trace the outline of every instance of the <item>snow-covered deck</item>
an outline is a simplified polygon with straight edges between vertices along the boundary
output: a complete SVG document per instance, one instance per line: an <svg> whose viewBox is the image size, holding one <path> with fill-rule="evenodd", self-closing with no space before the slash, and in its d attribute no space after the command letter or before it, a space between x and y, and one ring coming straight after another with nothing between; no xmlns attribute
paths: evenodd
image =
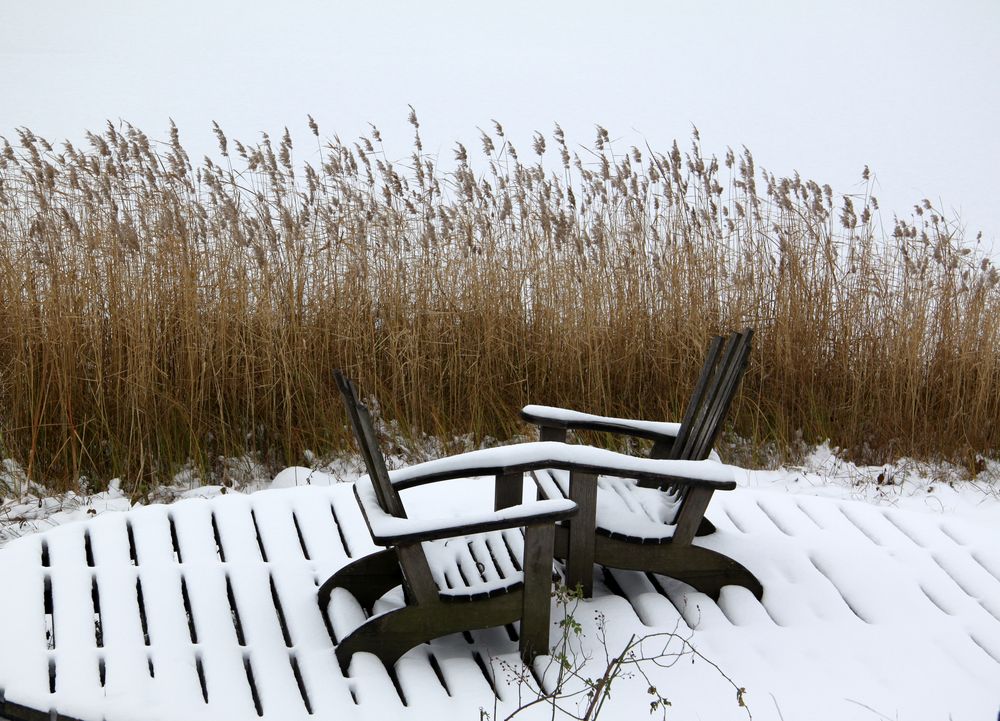
<svg viewBox="0 0 1000 721"><path fill-rule="evenodd" d="M28 707L83 721L157 719L292 719L478 718L480 707L502 718L517 707L518 684L508 682L499 660L517 665L517 641L503 628L440 639L411 651L397 665L397 685L369 655L355 657L347 678L339 670L325 619L316 604L316 586L344 563L374 549L348 484L225 495L107 514L14 541L0 552L0 686L6 714L16 718ZM670 579L634 572L598 571L594 598L576 609L594 657L590 675L600 674L605 662L594 628L595 612L606 616L609 650L619 650L632 635L678 631L745 691L753 719L994 719L1000 704L1000 546L997 529L970 519L910 512L847 501L742 489L716 494L708 514L720 530L698 542L734 557L757 575L766 590L761 603L743 588L726 587L718 603ZM746 718L729 683L705 661L686 659L669 668L650 667L657 689L672 701L669 719ZM455 481L407 492L404 499L414 514L492 501L491 479ZM639 677L620 681L602 715L613 720L649 717L647 682Z"/></svg>

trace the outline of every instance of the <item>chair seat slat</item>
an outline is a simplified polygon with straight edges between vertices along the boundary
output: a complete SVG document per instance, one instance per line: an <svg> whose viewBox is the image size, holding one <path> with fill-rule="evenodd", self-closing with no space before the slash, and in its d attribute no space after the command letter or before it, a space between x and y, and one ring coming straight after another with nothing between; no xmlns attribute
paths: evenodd
<svg viewBox="0 0 1000 721"><path fill-rule="evenodd" d="M495 531L484 534L479 534L449 541L433 541L423 544L441 595L455 598L499 593L523 583L523 573L513 566L501 532Z"/></svg>
<svg viewBox="0 0 1000 721"><path fill-rule="evenodd" d="M669 493L641 487L631 480L612 477L599 477L598 484L600 491L597 498L596 530L605 534L626 538L640 538L647 542L667 542L674 536L675 520L682 498L680 493ZM556 469L534 472L541 492L548 498L553 493L557 499L568 492L570 473Z"/></svg>

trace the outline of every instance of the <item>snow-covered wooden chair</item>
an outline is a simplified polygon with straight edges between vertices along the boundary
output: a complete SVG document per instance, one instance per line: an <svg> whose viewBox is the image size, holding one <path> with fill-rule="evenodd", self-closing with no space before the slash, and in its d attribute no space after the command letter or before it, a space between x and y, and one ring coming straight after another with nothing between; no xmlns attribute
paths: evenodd
<svg viewBox="0 0 1000 721"><path fill-rule="evenodd" d="M359 399L352 383L338 371L335 376L369 474L356 482L355 493L374 542L387 548L344 567L322 585L319 591L320 608L326 612L334 588L348 589L365 609L370 611L375 601L393 587L403 584L406 606L372 617L338 643L336 654L345 672L354 653L362 650L376 655L389 670L401 655L418 644L454 632L504 625L521 620L519 647L525 661L548 651L548 640L554 522L570 517L577 510L574 502L563 499L537 501L491 513L432 521L408 519L399 495L387 471L368 410ZM508 531L524 527L524 539ZM426 477L413 483L433 481Z"/></svg>
<svg viewBox="0 0 1000 721"><path fill-rule="evenodd" d="M612 567L656 572L685 581L716 599L723 585L735 584L747 587L760 599L763 591L758 579L732 559L692 543L695 537L711 534L716 529L704 515L716 487L696 480L675 478L664 484L656 481L601 477L596 495L575 492L570 476L557 468L534 472L541 499L573 498L579 505L579 513L572 523L557 528L555 557L571 559L587 528L596 530L593 557L596 563ZM708 458L745 371L751 348L752 330L748 328L725 337L714 337L693 393L680 424L606 417L553 407L530 405L523 408L521 417L539 427L540 441L566 441L568 430L597 431L653 440L650 458L686 460L700 460ZM583 565L575 566L571 561L568 575L580 582L589 597L592 587L592 571ZM580 564L585 564L583 554L576 554Z"/></svg>
<svg viewBox="0 0 1000 721"><path fill-rule="evenodd" d="M425 641L454 632L505 625L521 619L519 646L524 659L547 652L555 522L570 520L578 508L574 499L557 498L521 503L524 473L555 468L573 476L577 488L587 489L603 474L639 479L654 485L679 477L715 488L734 488L729 470L717 463L644 459L581 445L542 442L473 451L388 472L367 410L350 381L337 371L336 377L369 474L356 483L355 494L374 542L385 548L342 567L319 587L318 600L322 612L329 613L333 591L341 588L351 593L366 612L371 613L377 600L402 583L406 606L369 618L337 642L337 658L345 670L355 652L373 652L388 669L409 649ZM500 510L475 512L459 518L433 520L408 518L399 491L439 481L480 476L496 476L495 497Z"/></svg>

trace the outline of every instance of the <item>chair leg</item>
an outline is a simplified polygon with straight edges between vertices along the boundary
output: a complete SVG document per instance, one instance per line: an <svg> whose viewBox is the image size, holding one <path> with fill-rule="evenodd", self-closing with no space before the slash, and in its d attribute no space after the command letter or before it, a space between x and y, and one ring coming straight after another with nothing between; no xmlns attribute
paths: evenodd
<svg viewBox="0 0 1000 721"><path fill-rule="evenodd" d="M570 476L569 499L577 503L578 511L575 517L569 519L569 545L566 564L567 585L573 588L580 585L584 599L593 596L593 567L595 555L595 535L597 496L597 475L573 471Z"/></svg>
<svg viewBox="0 0 1000 721"><path fill-rule="evenodd" d="M351 592L363 608L370 613L374 603L389 590L402 583L403 579L399 563L394 549L390 548L375 552L358 559L341 568L323 583L318 590L318 602L322 613L326 613L332 590L339 587Z"/></svg>
<svg viewBox="0 0 1000 721"><path fill-rule="evenodd" d="M554 552L554 559L565 560L569 556L570 536L570 532L569 527L564 524L557 524L555 527Z"/></svg>
<svg viewBox="0 0 1000 721"><path fill-rule="evenodd" d="M519 649L523 660L528 663L537 655L549 653L549 632L552 564L555 529L553 523L542 525L534 525L525 527L525 541L523 563L524 581Z"/></svg>

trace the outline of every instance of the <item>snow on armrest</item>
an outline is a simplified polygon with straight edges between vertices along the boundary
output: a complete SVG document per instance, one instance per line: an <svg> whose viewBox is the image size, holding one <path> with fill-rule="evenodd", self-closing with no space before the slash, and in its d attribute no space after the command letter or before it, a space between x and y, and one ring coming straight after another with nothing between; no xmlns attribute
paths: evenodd
<svg viewBox="0 0 1000 721"><path fill-rule="evenodd" d="M636 457L590 446L549 441L518 444L473 451L426 462L389 472L390 481L399 491L426 483L458 478L505 474L552 468L620 477L680 481L721 490L731 490L736 486L731 468L713 461L669 460Z"/></svg>
<svg viewBox="0 0 1000 721"><path fill-rule="evenodd" d="M536 405L527 405L521 411L522 417L527 421L536 425L548 425L560 428L594 430L635 435L653 440L664 438L674 439L680 430L681 423L649 421L601 416L556 407Z"/></svg>
<svg viewBox="0 0 1000 721"><path fill-rule="evenodd" d="M392 545L409 541L425 541L528 525L541 522L554 522L576 514L577 504L567 499L533 501L494 511L485 511L463 515L458 517L410 519L392 516L381 508L370 477L362 476L355 484L355 494L374 541L381 545Z"/></svg>

